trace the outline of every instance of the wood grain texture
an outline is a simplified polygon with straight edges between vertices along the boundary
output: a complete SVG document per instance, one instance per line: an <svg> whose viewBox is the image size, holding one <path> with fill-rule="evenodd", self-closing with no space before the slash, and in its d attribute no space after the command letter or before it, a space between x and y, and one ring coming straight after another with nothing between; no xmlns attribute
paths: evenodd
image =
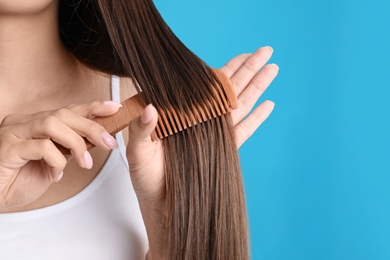
<svg viewBox="0 0 390 260"><path fill-rule="evenodd" d="M191 114L187 115L184 115L172 109L165 110L167 111L158 110L159 120L156 129L151 135L151 139L154 141L158 140L181 131L197 124L227 113L237 108L237 97L233 85L228 77L221 71L217 69L213 69L213 72L217 77L221 84L222 88L213 89L215 94L216 94L217 100L213 100L211 105L214 109L210 111L206 111L202 107L194 108ZM116 114L105 117L97 117L90 119L101 125L113 136L120 131L129 125L132 120L140 116L146 104L145 104L142 91L122 102L122 106ZM63 154L70 154L70 150L57 144L57 146ZM85 139L88 149L94 148L94 145Z"/></svg>

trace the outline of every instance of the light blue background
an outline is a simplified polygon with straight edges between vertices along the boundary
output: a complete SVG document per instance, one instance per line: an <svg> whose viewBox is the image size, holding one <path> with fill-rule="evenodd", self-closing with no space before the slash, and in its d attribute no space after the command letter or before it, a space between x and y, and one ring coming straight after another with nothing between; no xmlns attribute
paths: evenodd
<svg viewBox="0 0 390 260"><path fill-rule="evenodd" d="M220 67L230 58L241 53L254 51L258 46L271 45L275 51L272 60L280 66L279 76L261 100L270 99L277 103L274 112L269 119L240 150L246 188L251 233L252 259L376 259L390 259L390 88L390 0L331 0L323 1L301 0L155 0L156 4L169 25L184 43L211 66Z"/></svg>

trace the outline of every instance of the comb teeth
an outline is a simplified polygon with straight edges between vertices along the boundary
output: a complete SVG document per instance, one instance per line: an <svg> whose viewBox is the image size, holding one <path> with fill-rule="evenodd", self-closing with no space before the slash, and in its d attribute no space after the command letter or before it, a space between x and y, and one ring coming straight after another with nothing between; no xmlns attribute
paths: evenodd
<svg viewBox="0 0 390 260"><path fill-rule="evenodd" d="M232 84L225 74L219 70L213 69L214 72L221 84L215 84L217 87L212 89L215 98L210 100L206 100L204 104L195 107L188 113L182 113L172 108L167 108L164 110L160 109L158 123L154 135L152 135L152 140L161 139L203 122L225 114L229 112L237 107L237 98Z"/></svg>
<svg viewBox="0 0 390 260"><path fill-rule="evenodd" d="M209 100L205 100L203 104L198 107L191 107L187 113L176 111L173 107L161 109L158 109L159 117L158 123L155 130L151 135L151 139L154 141L169 136L205 121L209 120L227 113L236 108L237 108L237 100L234 88L228 77L222 72L216 69L211 69L218 79L216 86L216 88L211 89L215 98ZM142 92L122 102L122 107L118 112L111 116L105 117L95 117L92 120L103 126L111 135L114 135L129 125L132 120L140 115L144 109ZM70 154L70 150L58 144L57 146L63 154ZM88 149L95 147L86 138L85 140Z"/></svg>

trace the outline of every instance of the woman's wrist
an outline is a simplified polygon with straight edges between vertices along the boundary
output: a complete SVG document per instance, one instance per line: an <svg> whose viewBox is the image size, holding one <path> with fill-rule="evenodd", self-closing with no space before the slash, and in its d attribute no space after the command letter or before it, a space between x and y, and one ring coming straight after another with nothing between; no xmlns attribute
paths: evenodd
<svg viewBox="0 0 390 260"><path fill-rule="evenodd" d="M163 209L163 205L151 205L150 203L139 201L140 208L141 212L143 218L147 233L149 242L149 252L148 259L166 259L166 255L167 221L167 217Z"/></svg>

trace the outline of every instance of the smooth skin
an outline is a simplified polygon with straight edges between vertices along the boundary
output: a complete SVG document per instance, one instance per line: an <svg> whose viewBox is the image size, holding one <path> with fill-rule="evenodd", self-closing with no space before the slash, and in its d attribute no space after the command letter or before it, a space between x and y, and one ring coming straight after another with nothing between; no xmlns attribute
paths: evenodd
<svg viewBox="0 0 390 260"><path fill-rule="evenodd" d="M117 112L120 107L114 102L103 102L110 99L110 77L101 73L92 71L81 64L64 48L58 36L56 7L58 1L50 0L33 1L27 4L23 1L0 0L0 90L0 118L2 122L0 126L0 212L18 212L50 206L73 196L86 187L98 174L111 150L118 146L115 139L109 137L104 129L87 118L94 116L106 116ZM147 230L152 254L161 255L163 250L159 242L163 235L156 223L161 223L164 181L163 164L163 150L160 142L151 142L150 135L157 123L157 113L153 105L148 105L139 118L132 121L128 129L127 155L130 167L130 174ZM272 64L266 65L272 54L272 48L264 47L251 54L243 54L234 58L221 68L231 79L238 95L238 108L231 113L238 147L244 143L272 112L275 103L266 100L250 113L256 102L277 75L279 66ZM53 141L69 148L73 155L67 158L59 152ZM134 87L130 80L122 90L125 99ZM82 138L85 137L98 147L88 152Z"/></svg>

